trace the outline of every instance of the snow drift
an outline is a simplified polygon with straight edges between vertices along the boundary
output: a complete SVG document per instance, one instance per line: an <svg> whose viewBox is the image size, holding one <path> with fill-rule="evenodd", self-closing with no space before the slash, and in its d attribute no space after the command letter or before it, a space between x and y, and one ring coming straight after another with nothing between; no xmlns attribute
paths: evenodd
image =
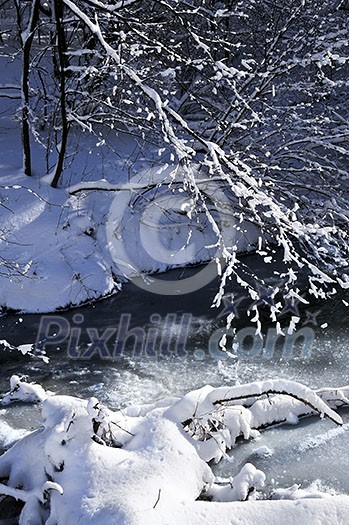
<svg viewBox="0 0 349 525"><path fill-rule="evenodd" d="M166 399L150 405L134 406L114 412L101 405L95 397L88 400L46 393L39 385L25 383L16 375L11 380L11 391L2 398L2 405L9 405L13 402L42 402L42 427L20 439L0 457L0 493L24 502L18 523L22 525L133 524L153 524L240 523L302 523L344 523L349 510L349 497L316 492L312 494L298 486L276 491L272 500L257 501L265 480L265 474L248 462L231 478L216 478L210 465L227 456L227 451L237 445L239 439L252 439L264 428L317 413L339 425L344 422L334 409L348 404L349 387L313 391L299 383L283 380L272 380L231 387L215 388L208 386L192 392L179 399Z"/></svg>

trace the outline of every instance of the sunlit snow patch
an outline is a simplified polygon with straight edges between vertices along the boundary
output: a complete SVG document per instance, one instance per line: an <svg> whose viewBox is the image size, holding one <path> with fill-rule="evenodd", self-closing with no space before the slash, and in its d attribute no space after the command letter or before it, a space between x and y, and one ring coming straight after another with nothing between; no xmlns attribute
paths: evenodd
<svg viewBox="0 0 349 525"><path fill-rule="evenodd" d="M208 463L220 461L241 438L248 439L258 436L259 431L269 426L317 413L341 426L343 420L334 410L346 400L349 387L313 391L301 384L284 380L271 380L236 386L215 388L207 386L189 393L180 399L169 399L148 405L128 408L114 412L102 405L95 397L85 400L69 396L50 395L38 385L24 383L18 376L11 376L11 393L6 394L2 402L6 404L16 396L16 401L42 402L42 427L24 437L0 457L0 493L21 500L23 504L19 524L74 525L91 524L193 525L205 522L222 525L230 523L233 516L242 524L254 523L257 515L261 521L277 524L285 513L295 522L310 523L309 518L336 515L339 520L348 514L349 498L345 496L318 498L318 492L313 486L310 493L297 486L275 492L276 501L257 501L266 476L251 463L247 463L231 478L217 478ZM293 499L301 503L294 506ZM330 519L326 523L339 523Z"/></svg>

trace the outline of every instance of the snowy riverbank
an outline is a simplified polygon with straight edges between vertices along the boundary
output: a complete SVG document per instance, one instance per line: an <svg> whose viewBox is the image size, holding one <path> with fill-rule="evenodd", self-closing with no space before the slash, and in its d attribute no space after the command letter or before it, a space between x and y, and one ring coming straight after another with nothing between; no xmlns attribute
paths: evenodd
<svg viewBox="0 0 349 525"><path fill-rule="evenodd" d="M333 409L348 404L348 388L313 391L297 383L283 380L267 381L232 387L213 388L208 386L192 392L181 398L166 399L151 405L133 406L113 413L94 398L87 400L47 393L38 385L27 385L14 376L11 380L11 391L1 400L4 407L13 402L42 402L42 427L21 439L0 458L0 477L8 482L0 485L0 493L24 501L20 524L49 523L76 525L82 523L165 525L211 523L216 525L261 523L276 524L282 522L290 525L298 523L335 525L344 524L349 510L349 497L314 487L292 487L276 490L271 501L258 500L258 495L265 482L265 474L247 461L234 478L225 479L215 477L208 463L223 460L230 448L237 446L241 438L256 440L260 428L286 421L296 424L300 416L319 414L333 420L333 424L342 425L342 419Z"/></svg>
<svg viewBox="0 0 349 525"><path fill-rule="evenodd" d="M207 247L215 244L216 236L204 216L191 218L186 209L188 198L181 195L181 189L169 187L171 180L169 168L158 172L138 174L128 181L114 185L105 180L77 184L60 189L52 189L49 178L25 177L20 171L3 176L0 185L2 225L0 239L1 264L0 279L0 307L25 312L47 312L95 300L116 291L122 281L144 274L162 272L168 269L209 261L220 256L216 249ZM251 226L238 225L229 219L227 208L219 212L225 221L224 232L227 246L235 241L238 251L248 251L258 243L257 229ZM206 193L219 194L220 190L214 181L204 181ZM159 208L166 210L169 216L165 216L163 211L158 212ZM163 187L159 190L157 185L161 180ZM139 204L131 205L136 197ZM199 286L207 283L201 280Z"/></svg>

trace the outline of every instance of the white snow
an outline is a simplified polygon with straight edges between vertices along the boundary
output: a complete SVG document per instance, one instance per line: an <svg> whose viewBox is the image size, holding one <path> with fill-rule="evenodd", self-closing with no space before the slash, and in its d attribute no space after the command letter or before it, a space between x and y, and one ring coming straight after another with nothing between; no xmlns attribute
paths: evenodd
<svg viewBox="0 0 349 525"><path fill-rule="evenodd" d="M217 236L203 214L198 218L184 213L180 206L189 201L187 193L173 192L171 174L174 168L168 166L165 171L153 170L153 174L141 170L129 180L124 180L116 185L106 180L79 183L65 189L54 189L50 187L48 178L25 177L22 172L3 174L0 189L0 196L7 207L1 207L2 221L3 226L0 232L0 307L18 310L24 312L47 312L97 299L116 291L123 280L147 273L159 272L172 268L218 259L222 253L209 247L217 244ZM258 231L250 224L236 225L229 217L229 206L225 205L219 211L224 229L223 233L226 245L236 244L238 251L251 251ZM223 202L227 199L216 182L203 179L200 189L215 201ZM133 211L128 207L131 200L145 193ZM177 176L179 185L184 177ZM157 187L159 183L164 183L162 190ZM121 179L126 175L121 173Z"/></svg>
<svg viewBox="0 0 349 525"><path fill-rule="evenodd" d="M10 390L1 400L1 405L8 405L13 402L19 402L36 403L44 401L51 393L44 390L40 385L27 383L21 380L20 376L13 375L10 380Z"/></svg>
<svg viewBox="0 0 349 525"><path fill-rule="evenodd" d="M309 413L308 402L317 410L335 419L332 411L316 393L302 385L285 381L270 381L229 388L213 388L208 386L188 394L181 399L169 399L156 403L113 412L100 404L96 398L85 400L68 396L52 395L44 399L42 407L42 427L21 439L0 457L0 474L7 482L0 484L0 494L9 495L24 502L19 524L74 525L102 524L177 525L211 523L216 525L264 523L273 524L325 523L331 525L345 523L349 510L349 496L333 495L314 485L306 489L297 485L274 491L272 500L258 502L258 490L265 483L265 474L248 461L233 478L216 478L208 464L211 454L202 454L201 444L209 443L215 456L222 445L226 449L236 445L236 440L241 434L246 439L258 433L253 416L253 407L264 400L278 407L274 413L275 423L282 421L292 402L303 403L303 414ZM272 420L265 404L265 419L259 404L258 426L262 426ZM11 388L16 384L24 391L27 384L11 377ZM257 455L266 455L271 452L264 447L255 451ZM343 389L332 389L332 402L336 404L334 392L338 391L340 400ZM239 402L229 401L227 394L240 397ZM214 401L221 399L222 393L227 395L217 408ZM27 385L36 391L41 392L39 385ZM271 394L266 392L282 390L283 394ZM295 402L293 394L302 398ZM30 400L22 395L22 401ZM191 422L184 421L191 416Z"/></svg>
<svg viewBox="0 0 349 525"><path fill-rule="evenodd" d="M4 449L8 448L14 444L17 441L27 435L29 431L22 429L15 429L8 424L2 416L0 412L0 447Z"/></svg>

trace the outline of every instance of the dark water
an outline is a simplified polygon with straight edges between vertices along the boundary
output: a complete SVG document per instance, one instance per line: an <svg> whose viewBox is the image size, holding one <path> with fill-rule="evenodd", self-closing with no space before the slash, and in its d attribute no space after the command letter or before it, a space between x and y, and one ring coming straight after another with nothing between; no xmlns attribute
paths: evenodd
<svg viewBox="0 0 349 525"><path fill-rule="evenodd" d="M9 380L12 374L26 375L30 381L34 381L55 392L86 397L94 396L113 409L136 403L144 403L170 396L178 396L208 383L213 385L232 384L279 377L300 381L314 388L326 386L343 386L349 382L349 309L343 302L349 300L343 293L337 294L333 299L305 305L296 304L300 318L296 334L303 330L303 335L285 350L285 338L278 338L274 346L275 333L265 313L262 339L253 336L255 327L246 313L252 300L238 296L235 344L240 333L240 345L230 354L220 351L217 342L230 309L228 302L216 309L210 308L217 289L217 282L212 282L204 288L192 294L176 297L153 295L129 283L119 294L89 306L56 314L47 314L43 327L43 316L13 314L0 318L0 337L15 346L41 341L38 345L49 359L47 364L38 355L30 356L0 346L0 395L9 390ZM227 476L235 475L244 462L250 461L265 472L267 476L266 496L275 487L285 487L299 482L303 487L319 479L323 485L349 494L349 456L347 452L347 426L340 432L334 431L333 423L312 418L295 427L279 427L264 432L259 439L241 445L233 450L234 462L223 461L217 469L217 474ZM34 406L14 405L0 410L0 427L6 424L12 429L33 429L38 427L39 408ZM261 446L268 446L273 454L267 458L259 455L258 450ZM280 317L281 327L288 328L290 312ZM5 448L6 440L0 430L0 450ZM49 343L61 331L60 342ZM343 410L344 423L349 422L349 413ZM67 327L75 329L74 338L71 331L64 337ZM234 340L228 337L228 350ZM103 340L96 346L96 337ZM42 342L45 336L48 341L45 346ZM115 346L116 339L123 344Z"/></svg>

